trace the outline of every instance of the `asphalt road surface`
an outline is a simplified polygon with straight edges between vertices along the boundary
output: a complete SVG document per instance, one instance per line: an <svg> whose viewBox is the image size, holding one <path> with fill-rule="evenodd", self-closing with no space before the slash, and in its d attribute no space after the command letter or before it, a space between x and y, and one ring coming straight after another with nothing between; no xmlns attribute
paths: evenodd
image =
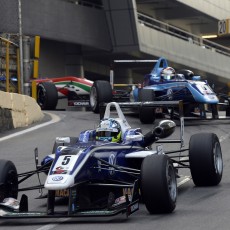
<svg viewBox="0 0 230 230"><path fill-rule="evenodd" d="M76 219L71 218L49 219L0 220L0 227L5 230L9 229L26 230L47 230L51 229L60 230L80 229L89 230L111 230L115 229L134 230L147 230L152 229L169 230L189 230L206 229L210 230L214 229L225 230L229 229L230 219L230 144L230 121L194 121L186 122L185 131L185 144L188 144L190 136L195 133L204 132L213 132L217 134L220 139L224 162L224 169L223 178L219 186L213 187L195 187L192 180L181 180L178 189L178 193L177 207L173 213L165 215L150 215L143 204L140 204L140 210L133 214L128 219L124 216L120 215L112 218L98 218ZM53 145L56 136L78 136L82 130L95 128L99 120L99 116L91 112L75 111L51 111L46 116L43 122L36 124L28 129L18 129L19 133L14 131L1 133L0 138L0 157L14 162L19 173L29 170L35 169L34 160L34 148L38 146L39 156L39 160L51 152ZM45 209L46 203L46 199L34 199L40 195L39 191L31 191L26 193L29 197L29 210L33 211ZM136 117L127 115L127 119L132 127L141 127L144 134L151 129L152 125L141 125L139 121ZM38 178L34 177L23 183L24 187L29 186L35 182ZM180 135L178 126L173 136ZM168 146L164 146L165 150L172 148L172 145ZM187 170L182 174L190 175ZM45 179L44 175L41 179Z"/></svg>

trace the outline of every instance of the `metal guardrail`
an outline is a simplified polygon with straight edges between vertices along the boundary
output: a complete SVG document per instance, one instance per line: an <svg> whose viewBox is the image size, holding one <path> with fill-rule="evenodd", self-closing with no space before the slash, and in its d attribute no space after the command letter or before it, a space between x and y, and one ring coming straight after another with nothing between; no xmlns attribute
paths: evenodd
<svg viewBox="0 0 230 230"><path fill-rule="evenodd" d="M0 36L0 90L2 90L8 92L13 92L20 93L20 81L14 79L20 79L19 68L19 63L18 65L19 57L19 49L17 44L5 38Z"/></svg>
<svg viewBox="0 0 230 230"><path fill-rule="evenodd" d="M230 56L230 48L223 46L219 44L203 38L199 36L193 34L181 29L158 20L142 13L137 12L138 20L139 23L146 26L170 35L189 42L206 49L228 56ZM67 1L76 4L95 8L102 9L103 9L103 4L98 0L64 0L62 1Z"/></svg>
<svg viewBox="0 0 230 230"><path fill-rule="evenodd" d="M189 42L206 49L210 49L211 51L219 53L228 56L230 56L230 48L226 47L203 38L199 36L193 34L186 31L173 26L153 18L141 13L137 13L138 17L138 22L143 25L154 29L178 38Z"/></svg>

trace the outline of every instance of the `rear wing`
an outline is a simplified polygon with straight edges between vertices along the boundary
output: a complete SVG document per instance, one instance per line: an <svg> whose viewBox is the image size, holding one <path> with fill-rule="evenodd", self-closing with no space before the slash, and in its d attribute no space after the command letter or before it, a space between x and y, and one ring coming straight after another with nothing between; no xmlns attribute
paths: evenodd
<svg viewBox="0 0 230 230"><path fill-rule="evenodd" d="M143 107L160 108L158 107L164 108L166 107L174 109L174 108L178 108L179 110L179 117L184 117L183 106L183 101L181 100L177 101L155 101L137 102L125 102L115 103L118 104L120 108L134 108ZM106 107L108 103L100 103L99 107L100 119L103 119L105 112Z"/></svg>
<svg viewBox="0 0 230 230"><path fill-rule="evenodd" d="M117 65L126 65L126 67L129 66L133 68L139 66L139 67L147 64L148 63L154 63L153 67L150 73L151 74L159 74L160 70L160 69L165 68L168 66L167 60L163 57L161 57L157 60L152 60L154 59L146 60L141 59L133 60L127 60L129 59L123 60L113 60L112 67L110 70L110 83L113 89L114 83L114 66Z"/></svg>

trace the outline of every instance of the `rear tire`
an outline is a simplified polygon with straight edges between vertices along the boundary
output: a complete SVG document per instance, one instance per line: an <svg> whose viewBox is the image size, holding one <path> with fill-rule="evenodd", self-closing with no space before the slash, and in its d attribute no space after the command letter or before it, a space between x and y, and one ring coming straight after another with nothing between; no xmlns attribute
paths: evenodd
<svg viewBox="0 0 230 230"><path fill-rule="evenodd" d="M8 160L0 160L0 202L1 202L6 198L11 197L17 199L18 193L18 177L16 168L13 162L12 162Z"/></svg>
<svg viewBox="0 0 230 230"><path fill-rule="evenodd" d="M140 121L144 124L152 124L155 120L155 109L148 107L140 107L139 110L139 115ZM138 100L142 102L151 101L151 102L154 101L155 97L155 94L153 90L151 89L141 89L139 92L138 96Z"/></svg>
<svg viewBox="0 0 230 230"><path fill-rule="evenodd" d="M173 165L168 156L164 155L150 155L145 157L142 164L141 171L141 196L144 203L146 207L150 214L161 213L170 213L174 210L176 206L177 194L177 187L176 174Z"/></svg>
<svg viewBox="0 0 230 230"><path fill-rule="evenodd" d="M43 111L44 110L55 110L58 102L58 94L57 89L54 83L50 82L42 82L37 85L37 102Z"/></svg>
<svg viewBox="0 0 230 230"><path fill-rule="evenodd" d="M91 110L95 113L99 113L99 106L101 102L111 102L112 100L113 95L112 92L112 88L109 82L107 81L106 81L99 80L94 82L92 88L91 86L90 95L90 104Z"/></svg>
<svg viewBox="0 0 230 230"><path fill-rule="evenodd" d="M219 140L216 134L212 133L197 133L199 134L192 135L190 139L189 146L189 156L190 168L193 181L196 186L211 186L218 185L222 179L223 169L223 162L221 148Z"/></svg>

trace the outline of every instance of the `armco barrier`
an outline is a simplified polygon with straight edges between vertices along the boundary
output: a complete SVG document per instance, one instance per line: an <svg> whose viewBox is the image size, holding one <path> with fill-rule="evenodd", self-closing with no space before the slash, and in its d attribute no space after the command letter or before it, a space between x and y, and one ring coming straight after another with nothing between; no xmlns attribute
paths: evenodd
<svg viewBox="0 0 230 230"><path fill-rule="evenodd" d="M35 99L29 96L15 93L9 93L1 91L0 92L0 132L14 128L25 127L33 123L41 120L44 116L43 112L42 112L40 107L35 100Z"/></svg>

